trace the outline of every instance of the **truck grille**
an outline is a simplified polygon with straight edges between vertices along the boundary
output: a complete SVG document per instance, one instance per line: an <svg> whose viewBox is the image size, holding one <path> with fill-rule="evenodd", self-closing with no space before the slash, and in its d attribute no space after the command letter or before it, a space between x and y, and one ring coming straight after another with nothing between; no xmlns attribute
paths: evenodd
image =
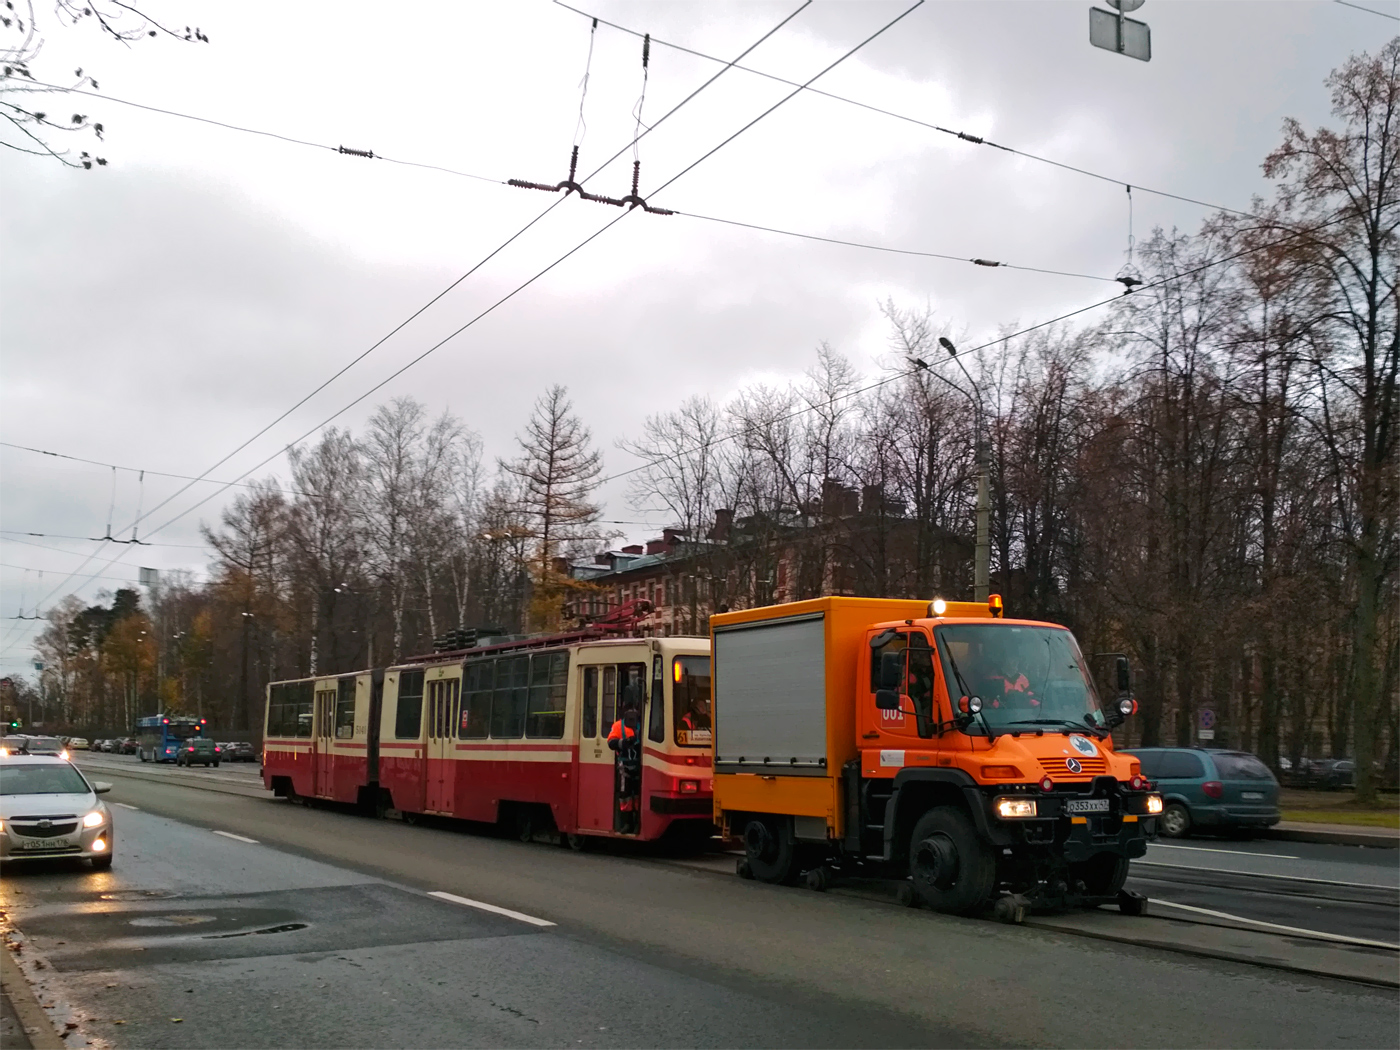
<svg viewBox="0 0 1400 1050"><path fill-rule="evenodd" d="M11 828L19 835L32 838L52 838L70 834L77 830L78 824L75 816L69 815L65 817L17 819L10 821Z"/></svg>
<svg viewBox="0 0 1400 1050"><path fill-rule="evenodd" d="M1079 773L1072 772L1067 765L1067 758L1043 758L1039 760L1042 767L1046 774L1056 779L1071 777L1082 777L1087 778L1107 773L1107 763L1103 757L1083 757L1076 759L1081 768Z"/></svg>

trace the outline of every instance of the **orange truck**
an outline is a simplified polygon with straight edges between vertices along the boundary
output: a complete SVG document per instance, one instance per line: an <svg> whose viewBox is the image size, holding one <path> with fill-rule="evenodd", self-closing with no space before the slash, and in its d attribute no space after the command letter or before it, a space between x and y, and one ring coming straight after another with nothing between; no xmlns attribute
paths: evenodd
<svg viewBox="0 0 1400 1050"><path fill-rule="evenodd" d="M1016 922L1032 907L1116 904L1127 914L1142 914L1146 898L1123 889L1130 859L1143 856L1163 803L1132 756L1116 754L1110 734L1135 708L1127 658L1115 653L1117 696L1102 706L1090 671L1071 632L1057 624L1004 618L999 595L985 603L831 597L712 616L714 801L716 822L746 847L739 874L773 883L805 881L816 890L845 875L907 878L912 902L957 915L988 911Z"/></svg>

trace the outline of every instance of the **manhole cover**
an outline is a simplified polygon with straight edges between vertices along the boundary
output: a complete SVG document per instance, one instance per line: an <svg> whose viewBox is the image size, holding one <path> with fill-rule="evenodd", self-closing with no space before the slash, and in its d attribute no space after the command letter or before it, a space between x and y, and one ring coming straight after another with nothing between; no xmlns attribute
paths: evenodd
<svg viewBox="0 0 1400 1050"><path fill-rule="evenodd" d="M192 914L176 914L170 915L143 916L130 920L130 925L145 927L174 927L194 925L217 921L215 916Z"/></svg>

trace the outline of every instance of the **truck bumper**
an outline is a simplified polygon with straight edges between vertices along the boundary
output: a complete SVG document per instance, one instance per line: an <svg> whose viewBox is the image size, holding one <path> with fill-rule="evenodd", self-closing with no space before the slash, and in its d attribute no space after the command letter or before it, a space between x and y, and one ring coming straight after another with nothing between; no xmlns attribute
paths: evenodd
<svg viewBox="0 0 1400 1050"><path fill-rule="evenodd" d="M1155 831L1155 818L1122 819L1114 817L1089 817L1071 818L1063 846L1063 857L1069 863L1081 863L1100 853L1109 853L1130 858L1138 858L1145 855L1150 834Z"/></svg>

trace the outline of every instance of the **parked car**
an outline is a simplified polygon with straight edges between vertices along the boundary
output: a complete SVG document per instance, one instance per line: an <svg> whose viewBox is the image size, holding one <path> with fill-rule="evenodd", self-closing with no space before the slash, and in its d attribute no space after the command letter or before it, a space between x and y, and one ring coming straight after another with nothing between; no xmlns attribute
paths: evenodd
<svg viewBox="0 0 1400 1050"><path fill-rule="evenodd" d="M223 760L231 762L252 762L257 760L257 753L250 742L242 741L236 741L223 744Z"/></svg>
<svg viewBox="0 0 1400 1050"><path fill-rule="evenodd" d="M139 748L139 743L134 737L120 738L114 748L115 753L130 755L136 754Z"/></svg>
<svg viewBox="0 0 1400 1050"><path fill-rule="evenodd" d="M111 739L105 739L101 741L100 750L104 753L113 753L116 741Z"/></svg>
<svg viewBox="0 0 1400 1050"><path fill-rule="evenodd" d="M1126 752L1139 758L1144 776L1157 784L1166 806L1158 821L1159 832L1166 837L1185 837L1198 829L1214 829L1246 834L1267 828L1279 821L1279 784L1266 764L1247 752L1197 748L1138 748Z"/></svg>
<svg viewBox="0 0 1400 1050"><path fill-rule="evenodd" d="M14 755L0 758L0 862L7 863L22 859L66 858L89 859L95 869L110 868L115 847L112 813L98 797L111 789L110 783L90 782L71 762L51 756Z"/></svg>
<svg viewBox="0 0 1400 1050"><path fill-rule="evenodd" d="M181 742L176 757L176 765L191 766L195 764L218 767L221 759L221 747L215 742L207 738L195 737Z"/></svg>
<svg viewBox="0 0 1400 1050"><path fill-rule="evenodd" d="M1332 761L1329 767L1321 778L1318 786L1326 790L1336 790L1353 789L1355 785L1355 776L1356 766L1354 761L1349 759Z"/></svg>
<svg viewBox="0 0 1400 1050"><path fill-rule="evenodd" d="M89 750L90 746L89 742L86 738L78 737L72 737L68 739L67 745L70 751Z"/></svg>

